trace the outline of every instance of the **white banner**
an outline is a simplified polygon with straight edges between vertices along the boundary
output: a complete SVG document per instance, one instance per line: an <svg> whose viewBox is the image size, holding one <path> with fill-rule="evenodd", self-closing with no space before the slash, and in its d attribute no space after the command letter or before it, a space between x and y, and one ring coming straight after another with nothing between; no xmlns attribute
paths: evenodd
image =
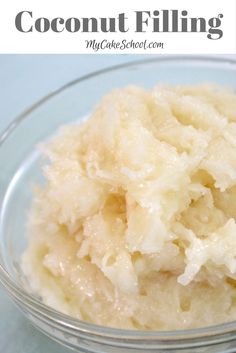
<svg viewBox="0 0 236 353"><path fill-rule="evenodd" d="M236 53L236 0L216 0L212 1L202 0L120 0L116 1L100 0L88 0L84 1L76 0L59 1L45 0L36 1L28 0L2 0L0 4L0 53L95 53L99 54L106 53L116 54L120 53L149 54L161 54L180 53L184 54L203 53L227 54Z"/></svg>

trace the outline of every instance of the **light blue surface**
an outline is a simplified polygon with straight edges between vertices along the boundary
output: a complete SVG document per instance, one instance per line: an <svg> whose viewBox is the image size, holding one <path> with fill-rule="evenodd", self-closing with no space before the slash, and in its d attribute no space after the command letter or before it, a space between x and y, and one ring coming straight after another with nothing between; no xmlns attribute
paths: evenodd
<svg viewBox="0 0 236 353"><path fill-rule="evenodd" d="M69 81L91 72L102 68L140 59L143 56L129 55L0 55L0 133L4 130L11 121L20 113L34 102L61 86ZM0 286L0 353L66 353L71 351L55 343L36 330L24 317L12 303Z"/></svg>
<svg viewBox="0 0 236 353"><path fill-rule="evenodd" d="M143 58L143 56L119 55L58 55L20 55L14 56L4 55L0 55L0 132L23 110L30 106L34 102L69 81L91 72L105 67L114 65ZM2 289L0 287L0 353L66 353L70 351L53 342L35 329L15 307ZM0 172L4 171L3 165Z"/></svg>

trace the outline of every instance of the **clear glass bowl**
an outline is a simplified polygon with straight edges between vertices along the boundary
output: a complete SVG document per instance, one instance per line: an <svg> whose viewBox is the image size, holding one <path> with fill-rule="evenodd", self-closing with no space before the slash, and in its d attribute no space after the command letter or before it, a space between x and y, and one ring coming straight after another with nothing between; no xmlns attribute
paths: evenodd
<svg viewBox="0 0 236 353"><path fill-rule="evenodd" d="M40 299L30 294L27 290L19 266L21 255L26 245L25 232L25 222L32 195L31 190L31 184L42 182L42 177L40 169L40 156L35 147L38 142L46 139L54 133L60 125L72 122L87 115L91 111L102 96L114 88L134 84L150 88L158 82L177 84L199 83L209 81L232 86L236 89L236 62L232 60L187 56L162 57L124 65L107 69L85 76L70 83L41 100L16 119L0 137L0 280L16 304L31 322L47 335L59 342L80 352L118 353L123 352L202 352L235 352L236 342L236 322L200 329L181 331L157 332L122 330L98 326L79 321L62 314L43 304Z"/></svg>

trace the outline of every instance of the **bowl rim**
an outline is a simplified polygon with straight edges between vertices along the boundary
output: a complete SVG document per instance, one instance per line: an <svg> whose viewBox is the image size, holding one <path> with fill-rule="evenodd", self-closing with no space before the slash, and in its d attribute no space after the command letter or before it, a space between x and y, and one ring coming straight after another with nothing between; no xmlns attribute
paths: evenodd
<svg viewBox="0 0 236 353"><path fill-rule="evenodd" d="M46 305L37 298L26 291L25 289L14 282L10 275L0 263L0 282L8 291L13 300L19 302L22 306L34 311L41 315L46 319L68 329L78 333L85 333L94 336L102 336L102 337L132 340L154 340L166 342L167 341L182 341L195 340L226 335L236 331L236 320L231 322L193 329L159 331L149 330L151 331L137 330L121 329L94 324L79 320L58 311ZM53 97L82 82L110 72L149 64L172 63L177 62L181 64L189 62L194 63L212 64L227 65L236 70L236 59L221 57L201 55L183 55L162 55L159 57L156 56L152 58L137 60L107 67L87 74L79 77L71 81L52 91L39 100L34 103L15 118L4 130L0 135L0 147L9 136L28 115ZM0 203L0 212L2 207L2 203Z"/></svg>

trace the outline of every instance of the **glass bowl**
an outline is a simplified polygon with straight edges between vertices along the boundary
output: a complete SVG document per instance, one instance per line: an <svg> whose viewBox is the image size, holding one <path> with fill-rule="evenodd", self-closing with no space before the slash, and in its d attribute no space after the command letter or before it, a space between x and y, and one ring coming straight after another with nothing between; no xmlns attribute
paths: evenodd
<svg viewBox="0 0 236 353"><path fill-rule="evenodd" d="M151 59L110 68L88 75L73 81L43 99L34 105L15 120L0 137L0 163L1 167L0 178L0 281L16 304L30 321L40 330L55 340L79 352L89 353L152 352L215 352L235 352L236 342L236 322L199 329L180 331L137 331L116 329L99 326L80 321L60 313L42 303L40 299L28 292L20 268L20 257L26 246L25 231L26 216L31 200L31 184L42 182L40 163L40 155L35 146L41 141L46 139L54 133L60 125L73 122L87 115L95 106L102 96L114 88L134 84L146 87L152 87L158 82L177 84L191 84L209 81L232 86L236 89L236 61L220 58L185 56L172 56Z"/></svg>

